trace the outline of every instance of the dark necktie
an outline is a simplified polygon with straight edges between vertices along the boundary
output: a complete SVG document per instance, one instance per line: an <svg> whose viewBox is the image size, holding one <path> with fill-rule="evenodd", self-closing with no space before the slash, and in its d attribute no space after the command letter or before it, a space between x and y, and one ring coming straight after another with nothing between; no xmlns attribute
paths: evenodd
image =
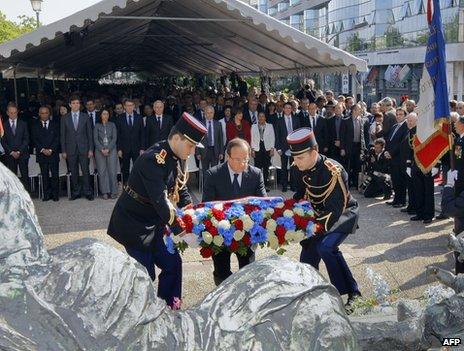
<svg viewBox="0 0 464 351"><path fill-rule="evenodd" d="M212 121L208 121L208 146L214 146L213 143L213 136L212 125Z"/></svg>
<svg viewBox="0 0 464 351"><path fill-rule="evenodd" d="M256 124L256 112L252 112L252 124Z"/></svg>
<svg viewBox="0 0 464 351"><path fill-rule="evenodd" d="M158 115L157 117L157 124L159 131L161 128L161 119Z"/></svg>
<svg viewBox="0 0 464 351"><path fill-rule="evenodd" d="M235 173L234 175L234 179L232 184L233 186L233 191L235 196L238 196L240 192L240 186L238 180L238 176L240 175Z"/></svg>
<svg viewBox="0 0 464 351"><path fill-rule="evenodd" d="M43 123L43 127L46 131L47 127L47 122L44 121Z"/></svg>
<svg viewBox="0 0 464 351"><path fill-rule="evenodd" d="M129 117L129 124L131 128L133 125L133 117L131 114Z"/></svg>
<svg viewBox="0 0 464 351"><path fill-rule="evenodd" d="M17 134L16 133L16 121L14 120L12 121L12 125L11 127L13 135Z"/></svg>

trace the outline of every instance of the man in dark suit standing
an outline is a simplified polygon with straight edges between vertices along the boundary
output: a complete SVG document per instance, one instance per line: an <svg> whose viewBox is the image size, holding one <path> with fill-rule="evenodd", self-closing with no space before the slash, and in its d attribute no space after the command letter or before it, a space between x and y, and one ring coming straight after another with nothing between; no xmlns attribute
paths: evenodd
<svg viewBox="0 0 464 351"><path fill-rule="evenodd" d="M5 152L5 158L6 166L15 174L17 174L19 168L21 175L21 180L26 190L29 190L28 159L29 161L29 135L27 123L18 119L18 109L16 105L12 103L10 103L7 108L7 114L9 118L4 122L4 135L1 139L2 146Z"/></svg>
<svg viewBox="0 0 464 351"><path fill-rule="evenodd" d="M226 162L212 168L206 172L202 201L204 202L213 201L224 201L242 198L250 196L266 197L266 193L263 175L260 169L248 165L251 149L249 144L245 140L238 138L234 138L228 143L226 151L228 157ZM230 257L231 255L229 251L223 251L213 256L214 268L214 280L216 285L218 285L232 274L230 267ZM241 268L254 261L255 257L253 250L249 249L244 257L237 255L239 266Z"/></svg>
<svg viewBox="0 0 464 351"><path fill-rule="evenodd" d="M173 126L173 120L171 116L164 114L164 104L161 100L156 100L153 105L154 115L147 117L146 124L146 147L148 148L154 144L162 140L166 140Z"/></svg>
<svg viewBox="0 0 464 351"><path fill-rule="evenodd" d="M198 108L195 113L194 116L198 120L203 123L205 123L205 108L207 105L207 103L205 99L202 99L199 101Z"/></svg>
<svg viewBox="0 0 464 351"><path fill-rule="evenodd" d="M406 198L407 180L408 176L406 172L406 160L402 156L406 154L402 148L408 147L408 145L405 141L408 134L408 128L406 122L406 111L402 109L396 109L396 116L397 124L394 125L390 132L386 141L386 150L385 155L388 160L390 160L390 168L393 188L394 190L394 200L386 204L394 205L392 207L399 208L405 206L406 202Z"/></svg>
<svg viewBox="0 0 464 351"><path fill-rule="evenodd" d="M341 164L346 169L350 169L346 166L349 166L348 157L352 148L354 133L351 118L345 119L343 112L343 107L341 103L338 103L334 108L334 116L328 120L329 150L330 157L334 159Z"/></svg>
<svg viewBox="0 0 464 351"><path fill-rule="evenodd" d="M202 141L202 144L206 147L201 149L197 149L197 159L201 161L204 175L209 168L217 165L219 161L222 161L224 157L224 138L223 133L222 126L220 122L214 119L214 114L215 112L213 106L206 106L205 109L206 127L208 132Z"/></svg>
<svg viewBox="0 0 464 351"><path fill-rule="evenodd" d="M288 184L289 172L288 163L292 164L293 160L290 153L289 146L287 142L287 136L294 130L298 129L300 126L299 122L299 118L292 113L292 104L288 102L284 104L283 111L283 117L277 120L276 125L276 147L277 151L281 158L281 173L282 177L281 181L282 185L282 191L285 192L288 190ZM290 185L292 190L294 189L293 174L290 174Z"/></svg>
<svg viewBox="0 0 464 351"><path fill-rule="evenodd" d="M145 138L145 134L142 117L134 112L135 105L132 100L129 99L124 102L125 113L124 113L118 117L117 124L118 135L117 140L118 156L122 161L121 170L124 184L126 184L129 177L131 159L134 164L136 160L144 151L146 141Z"/></svg>
<svg viewBox="0 0 464 351"><path fill-rule="evenodd" d="M311 129L314 133L321 152L322 154L327 155L328 151L328 140L326 120L324 118L321 114L318 114L317 107L316 103L309 103L308 99L304 98L301 102L301 109L298 115L300 123L300 127L307 127Z"/></svg>
<svg viewBox="0 0 464 351"><path fill-rule="evenodd" d="M92 190L90 186L89 159L93 156L94 144L93 139L92 122L87 114L80 112L80 99L76 96L70 97L70 104L71 112L64 116L60 128L60 133L62 156L68 160L68 164L71 174L72 194L70 200L75 200L81 196L81 192L79 188L79 165L82 171L83 185L83 193L89 201L93 200Z"/></svg>
<svg viewBox="0 0 464 351"><path fill-rule="evenodd" d="M252 98L248 103L244 109L243 114L243 118L248 121L251 125L256 124L258 121L258 102L256 98Z"/></svg>
<svg viewBox="0 0 464 351"><path fill-rule="evenodd" d="M89 116L90 119L92 124L92 129L97 123L101 123L101 119L100 112L96 110L95 103L96 102L92 99L94 98L91 98L87 100L86 105L86 111Z"/></svg>
<svg viewBox="0 0 464 351"><path fill-rule="evenodd" d="M380 107L381 111L384 115L383 119L382 128L379 132L376 133L376 137L379 138L381 137L386 138L389 136L393 126L396 124L396 112L393 106L393 102L391 98L387 97L381 101ZM386 141L388 145L388 140L386 140Z"/></svg>
<svg viewBox="0 0 464 351"><path fill-rule="evenodd" d="M32 135L36 149L36 160L39 164L43 182L43 201L47 201L51 199L54 201L59 201L59 153L58 151L60 142L59 137L60 134L59 125L55 120L50 120L50 110L46 107L41 107L39 110L39 119L32 129Z"/></svg>

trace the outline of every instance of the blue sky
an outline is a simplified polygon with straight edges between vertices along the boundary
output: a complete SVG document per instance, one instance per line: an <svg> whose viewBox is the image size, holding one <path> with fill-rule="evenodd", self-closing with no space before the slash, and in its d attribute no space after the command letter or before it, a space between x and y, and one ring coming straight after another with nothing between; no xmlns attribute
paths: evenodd
<svg viewBox="0 0 464 351"><path fill-rule="evenodd" d="M101 0L44 0L42 4L42 10L40 14L40 19L41 23L48 24L56 21L94 4ZM21 15L34 16L35 18L35 13L32 8L30 0L0 0L0 11L6 14L7 18L11 20L17 21L17 17Z"/></svg>

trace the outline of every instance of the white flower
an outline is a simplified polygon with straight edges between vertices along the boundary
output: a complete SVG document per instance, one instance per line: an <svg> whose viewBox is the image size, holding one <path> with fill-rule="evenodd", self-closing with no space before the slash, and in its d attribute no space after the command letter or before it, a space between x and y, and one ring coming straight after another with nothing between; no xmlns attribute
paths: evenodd
<svg viewBox="0 0 464 351"><path fill-rule="evenodd" d="M270 208L266 209L265 213L270 216L272 216L274 214L274 210L273 208Z"/></svg>
<svg viewBox="0 0 464 351"><path fill-rule="evenodd" d="M268 219L266 226L267 231L270 232L274 232L276 230L277 226L277 225L276 221L272 219Z"/></svg>
<svg viewBox="0 0 464 351"><path fill-rule="evenodd" d="M253 227L254 223L251 218L247 215L245 215L241 217L242 223L243 223L243 227L244 231L249 231Z"/></svg>
<svg viewBox="0 0 464 351"><path fill-rule="evenodd" d="M217 203L219 204L215 204L214 207L216 209L222 211L223 209L223 204L221 203Z"/></svg>
<svg viewBox="0 0 464 351"><path fill-rule="evenodd" d="M227 220L221 220L218 224L218 229L222 228L223 229L227 230L230 229L231 225L229 221Z"/></svg>
<svg viewBox="0 0 464 351"><path fill-rule="evenodd" d="M295 238L295 233L296 235L295 231L287 231L285 234L285 239L290 242L292 242Z"/></svg>
<svg viewBox="0 0 464 351"><path fill-rule="evenodd" d="M280 203L277 203L275 207L280 209L284 207L284 203L282 202L278 202Z"/></svg>
<svg viewBox="0 0 464 351"><path fill-rule="evenodd" d="M182 238L184 242L188 244L188 246L192 248L196 248L199 247L198 238L195 234L187 234L182 237Z"/></svg>
<svg viewBox="0 0 464 351"><path fill-rule="evenodd" d="M213 238L213 243L217 246L222 246L223 242L224 244L224 238L220 235L218 235Z"/></svg>
<svg viewBox="0 0 464 351"><path fill-rule="evenodd" d="M195 210L193 209L188 209L184 211L184 214L189 215L193 218L194 216L195 218Z"/></svg>
<svg viewBox="0 0 464 351"><path fill-rule="evenodd" d="M299 216L304 216L305 213L303 209L299 207L295 207L293 210L293 212Z"/></svg>
<svg viewBox="0 0 464 351"><path fill-rule="evenodd" d="M297 244L298 243L305 239L306 237L305 232L301 230L297 230L295 234L294 240Z"/></svg>
<svg viewBox="0 0 464 351"><path fill-rule="evenodd" d="M213 240L213 236L209 232L205 231L203 232L202 233L202 237L204 242L209 245L210 244L211 244Z"/></svg>
<svg viewBox="0 0 464 351"><path fill-rule="evenodd" d="M244 236L244 232L242 231L237 230L236 232L235 230L233 237L236 241L240 241Z"/></svg>
<svg viewBox="0 0 464 351"><path fill-rule="evenodd" d="M291 218L293 217L293 211L286 209L288 210L285 210L283 214L285 218L286 217Z"/></svg>
<svg viewBox="0 0 464 351"><path fill-rule="evenodd" d="M217 227L219 222L218 221L217 219L213 217L212 219L211 217L211 222L213 226Z"/></svg>
<svg viewBox="0 0 464 351"><path fill-rule="evenodd" d="M268 242L270 246L270 248L275 250L278 249L279 245L278 239L276 235L274 234L269 234L268 237Z"/></svg>
<svg viewBox="0 0 464 351"><path fill-rule="evenodd" d="M182 240L183 242L182 238L176 235L171 235L172 239L175 245L176 244L177 244L181 242Z"/></svg>

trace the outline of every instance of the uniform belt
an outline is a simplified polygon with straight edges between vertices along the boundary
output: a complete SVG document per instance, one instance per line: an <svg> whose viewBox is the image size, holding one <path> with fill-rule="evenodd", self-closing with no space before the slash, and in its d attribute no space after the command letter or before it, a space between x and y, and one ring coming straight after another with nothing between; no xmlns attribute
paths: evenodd
<svg viewBox="0 0 464 351"><path fill-rule="evenodd" d="M142 204L149 205L153 205L153 204L149 198L146 198L140 195L132 189L131 190L130 186L126 185L126 186L124 189L127 194L132 198L138 202Z"/></svg>

